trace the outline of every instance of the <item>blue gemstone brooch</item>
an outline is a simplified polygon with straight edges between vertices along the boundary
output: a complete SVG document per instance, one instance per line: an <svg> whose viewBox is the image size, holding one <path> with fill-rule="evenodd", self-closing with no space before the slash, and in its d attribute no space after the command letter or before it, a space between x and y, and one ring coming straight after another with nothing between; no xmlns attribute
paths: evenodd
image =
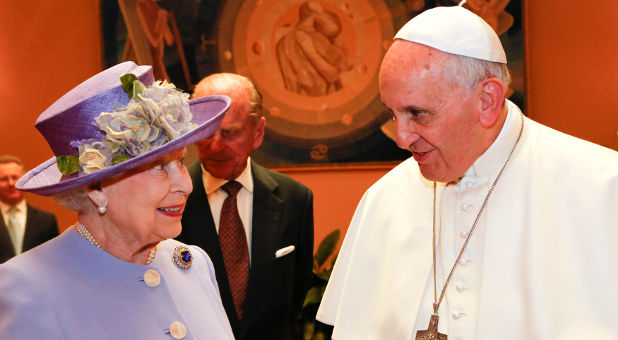
<svg viewBox="0 0 618 340"><path fill-rule="evenodd" d="M186 269L190 267L192 263L192 255L187 247L183 246L177 246L174 250L173 257L173 261L178 267L182 269Z"/></svg>

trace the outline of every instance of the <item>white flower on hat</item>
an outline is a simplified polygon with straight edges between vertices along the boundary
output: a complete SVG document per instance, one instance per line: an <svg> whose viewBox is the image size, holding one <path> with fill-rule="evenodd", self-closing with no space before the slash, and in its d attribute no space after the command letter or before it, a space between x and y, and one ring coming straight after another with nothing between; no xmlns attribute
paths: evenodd
<svg viewBox="0 0 618 340"><path fill-rule="evenodd" d="M123 149L126 154L134 157L149 151L166 143L194 128L195 124L191 122L192 116L188 105L189 95L178 90L171 83L156 81L149 87L145 87L141 93L137 93L126 107L120 108L113 112L104 112L94 120L100 129L106 133L106 139L113 144Z"/></svg>
<svg viewBox="0 0 618 340"><path fill-rule="evenodd" d="M101 170L110 166L113 154L111 147L108 143L94 140L89 143L85 143L79 146L79 160L81 172L83 174L89 174Z"/></svg>
<svg viewBox="0 0 618 340"><path fill-rule="evenodd" d="M171 83L156 81L153 86L146 89L139 95L144 105L155 107L161 112L156 115L157 125L164 129L169 137L172 139L176 138L187 131L193 129L195 125L191 122L192 116L188 106L189 94L180 92Z"/></svg>
<svg viewBox="0 0 618 340"><path fill-rule="evenodd" d="M145 105L141 103L131 102L122 110L115 112L104 112L99 116L95 118L95 122L101 130L105 132L106 136L106 140L123 149L128 156L136 156L146 152L153 148L163 144L167 141L166 136L159 126L153 123L157 120L156 113L156 108L151 105Z"/></svg>

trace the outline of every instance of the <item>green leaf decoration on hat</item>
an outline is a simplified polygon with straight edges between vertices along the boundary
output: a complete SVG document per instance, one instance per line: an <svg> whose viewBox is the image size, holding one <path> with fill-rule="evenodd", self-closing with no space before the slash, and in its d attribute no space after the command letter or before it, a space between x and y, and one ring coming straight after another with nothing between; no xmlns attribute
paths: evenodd
<svg viewBox="0 0 618 340"><path fill-rule="evenodd" d="M70 155L66 156L60 156L56 157L57 162L57 166L61 174L66 175L70 175L75 173L79 171L79 157L74 155Z"/></svg>
<svg viewBox="0 0 618 340"><path fill-rule="evenodd" d="M130 99L134 99L140 94L142 93L146 86L140 81L136 75L130 73L124 75L120 77L121 83L124 90L128 95Z"/></svg>
<svg viewBox="0 0 618 340"><path fill-rule="evenodd" d="M113 157L112 162L111 160L112 165L118 164L130 159L131 158L124 154L118 154Z"/></svg>

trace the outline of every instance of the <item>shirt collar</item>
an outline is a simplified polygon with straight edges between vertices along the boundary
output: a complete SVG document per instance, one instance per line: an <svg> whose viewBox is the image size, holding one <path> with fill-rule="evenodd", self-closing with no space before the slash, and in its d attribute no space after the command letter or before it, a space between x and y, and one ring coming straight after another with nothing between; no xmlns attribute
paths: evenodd
<svg viewBox="0 0 618 340"><path fill-rule="evenodd" d="M228 180L215 177L210 174L202 164L202 174L204 186L207 195L208 195L220 188L223 185L228 182ZM234 179L241 184L246 189L251 193L253 192L253 181L251 173L250 160L250 156L247 160L247 163L244 169L238 177Z"/></svg>
<svg viewBox="0 0 618 340"><path fill-rule="evenodd" d="M517 140L520 128L520 118L522 114L518 107L510 101L506 99L506 104L508 108L507 117L499 135L490 147L477 159L463 177L477 176L476 177L488 175L492 173L504 165Z"/></svg>
<svg viewBox="0 0 618 340"><path fill-rule="evenodd" d="M3 203L5 202L0 201L0 209L2 213L4 216L8 216L8 210L13 206ZM25 199L24 198L21 202L14 206L17 208L18 212L22 212L26 211L26 206L27 204Z"/></svg>

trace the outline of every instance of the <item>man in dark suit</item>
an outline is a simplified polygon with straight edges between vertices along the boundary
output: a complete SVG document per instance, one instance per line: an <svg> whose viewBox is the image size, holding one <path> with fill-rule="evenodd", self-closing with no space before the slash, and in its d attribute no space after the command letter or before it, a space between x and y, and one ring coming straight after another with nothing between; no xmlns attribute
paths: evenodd
<svg viewBox="0 0 618 340"><path fill-rule="evenodd" d="M22 192L15 188L15 183L23 174L23 163L16 157L3 154L0 158L0 214L2 218L0 218L0 264L16 255L35 247L58 235L57 220L53 214L37 209L26 203Z"/></svg>
<svg viewBox="0 0 618 340"><path fill-rule="evenodd" d="M188 199L182 221L183 229L178 239L186 243L198 245L208 253L214 264L221 297L236 339L253 339L284 340L293 338L295 324L312 277L313 239L313 197L310 189L285 175L261 167L248 157L261 144L264 133L265 119L262 114L262 98L249 79L238 75L224 73L211 75L198 83L193 98L214 94L224 94L232 97L232 104L216 133L197 144L200 161L189 167L194 188ZM227 187L231 184L237 185L238 193L231 193ZM238 235L230 241L231 234Z"/></svg>

